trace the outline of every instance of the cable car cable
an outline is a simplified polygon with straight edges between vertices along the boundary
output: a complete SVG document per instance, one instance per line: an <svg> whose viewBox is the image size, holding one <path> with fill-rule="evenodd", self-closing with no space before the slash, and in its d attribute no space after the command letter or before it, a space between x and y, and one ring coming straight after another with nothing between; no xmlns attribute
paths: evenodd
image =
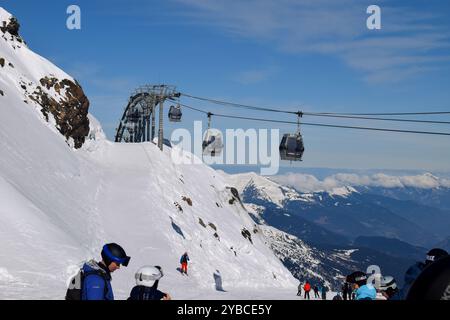
<svg viewBox="0 0 450 320"><path fill-rule="evenodd" d="M342 113L320 112L303 112L304 115L314 116L339 117L346 117L351 118L355 115L355 119L370 120L394 121L413 122L422 123L445 124L450 124L450 122L444 121L435 121L419 120L403 119L371 118L365 118L360 116L385 116L392 115L390 116L401 115L437 115L450 114L450 111L435 111L431 112L415 112L393 113ZM208 98L204 98L187 94L182 92L181 95L194 99L213 103L223 105L228 105L236 107L262 111L282 113L291 114L296 114L299 112L293 111L282 110L264 107L259 107L255 106L236 103L224 101Z"/></svg>
<svg viewBox="0 0 450 320"><path fill-rule="evenodd" d="M409 130L396 129L382 128L366 127L356 126L349 126L328 124L316 123L301 122L302 125L314 126L327 127L337 128L352 129L364 130L377 131L387 132L408 133L420 134L435 135L450 136L450 133L444 132L423 131ZM293 124L297 125L299 123L292 121L278 120L259 118L246 117L220 114L206 112L206 111L183 104L179 103L184 107L206 114L210 114L217 117L237 119L246 120L277 123L289 124Z"/></svg>

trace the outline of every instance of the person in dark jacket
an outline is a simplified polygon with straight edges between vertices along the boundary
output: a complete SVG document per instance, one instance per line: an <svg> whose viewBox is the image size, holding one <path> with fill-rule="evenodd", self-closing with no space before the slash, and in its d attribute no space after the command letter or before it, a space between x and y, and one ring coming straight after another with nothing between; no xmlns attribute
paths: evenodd
<svg viewBox="0 0 450 320"><path fill-rule="evenodd" d="M321 289L321 296L322 300L326 300L327 298L326 299L326 294L328 291L328 287L325 285L323 285Z"/></svg>
<svg viewBox="0 0 450 320"><path fill-rule="evenodd" d="M128 266L130 259L126 254L122 247L115 243L111 243L103 246L101 254L103 260L99 262L92 260L84 264L82 269L85 275L82 285L81 294L81 300L114 300L114 296L111 284L111 273L119 269L121 265Z"/></svg>
<svg viewBox="0 0 450 320"><path fill-rule="evenodd" d="M342 287L342 290L343 300L347 300L347 299L349 295L349 285L346 281ZM350 296L349 299L350 301Z"/></svg>
<svg viewBox="0 0 450 320"><path fill-rule="evenodd" d="M181 271L182 275L184 272L187 276L187 269L188 261L190 261L189 257L187 252L186 252L181 256L180 261L181 267Z"/></svg>
<svg viewBox="0 0 450 320"><path fill-rule="evenodd" d="M400 292L401 298L405 299L407 295L410 288L414 282L417 277L423 272L425 268L429 266L435 262L449 255L445 250L438 248L434 248L429 251L426 256L425 262L417 262L408 268L405 274L404 281L404 285Z"/></svg>
<svg viewBox="0 0 450 320"><path fill-rule="evenodd" d="M450 255L448 255L435 261L424 269L414 282L409 291L406 300L415 301L437 300L446 301L450 301Z"/></svg>
<svg viewBox="0 0 450 320"><path fill-rule="evenodd" d="M320 298L319 293L319 289L317 285L315 285L313 289L314 290L315 298Z"/></svg>
<svg viewBox="0 0 450 320"><path fill-rule="evenodd" d="M337 293L333 298L332 300L337 300L335 301L343 300L339 293Z"/></svg>
<svg viewBox="0 0 450 320"><path fill-rule="evenodd" d="M380 286L379 290L384 297L388 300L402 300L400 294L400 292L396 283L395 279L391 276L383 276L380 282Z"/></svg>
<svg viewBox="0 0 450 320"><path fill-rule="evenodd" d="M129 300L171 300L171 296L167 293L165 293L159 290L158 289L159 280L163 277L163 272L161 267L157 266L143 266L136 272L135 276L136 282L136 286L132 290L128 299Z"/></svg>

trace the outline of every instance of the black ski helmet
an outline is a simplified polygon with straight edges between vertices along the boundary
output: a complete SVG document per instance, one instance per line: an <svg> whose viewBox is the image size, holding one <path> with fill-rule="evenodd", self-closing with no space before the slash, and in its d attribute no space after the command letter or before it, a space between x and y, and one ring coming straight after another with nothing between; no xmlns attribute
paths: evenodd
<svg viewBox="0 0 450 320"><path fill-rule="evenodd" d="M120 264L126 267L130 261L130 257L126 255L126 253L124 249L119 245L115 243L104 244L101 254L102 258L106 265L107 266L108 266L113 262L119 263Z"/></svg>
<svg viewBox="0 0 450 320"><path fill-rule="evenodd" d="M406 300L450 300L450 256L446 256L427 266L414 282L407 294Z"/></svg>
<svg viewBox="0 0 450 320"><path fill-rule="evenodd" d="M433 248L435 249L431 249L427 254L426 259L426 263L427 265L436 261L444 257L448 256L447 250L446 252L445 250L438 248Z"/></svg>
<svg viewBox="0 0 450 320"><path fill-rule="evenodd" d="M368 277L366 273L361 271L356 271L346 277L346 282L353 284L357 284L358 286L362 286L366 284L367 282Z"/></svg>

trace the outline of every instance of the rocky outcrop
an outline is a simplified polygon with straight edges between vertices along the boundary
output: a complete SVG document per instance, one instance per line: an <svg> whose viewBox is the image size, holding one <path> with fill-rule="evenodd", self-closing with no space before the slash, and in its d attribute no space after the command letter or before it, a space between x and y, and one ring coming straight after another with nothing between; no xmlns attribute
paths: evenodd
<svg viewBox="0 0 450 320"><path fill-rule="evenodd" d="M18 42L23 42L23 40L20 36L19 33L20 25L18 21L15 17L11 17L8 21L1 21L0 24L0 30L4 33L8 32L12 36L16 38Z"/></svg>
<svg viewBox="0 0 450 320"><path fill-rule="evenodd" d="M52 114L56 122L57 128L68 140L72 137L75 148L80 148L83 144L87 135L89 134L89 122L88 115L89 101L79 84L67 79L60 80L53 77L46 77L39 80L42 86L37 86L36 90L31 94L28 97L42 107L41 111L48 121L49 112ZM48 93L54 91L57 95L54 96Z"/></svg>
<svg viewBox="0 0 450 320"><path fill-rule="evenodd" d="M16 18L3 10L0 21L0 39L9 43L11 49L21 51L22 55L13 55L13 57L21 58L30 60L23 61L23 66L18 65L24 70L10 70L15 69L9 58L0 57L0 72L8 72L12 79L17 79L17 89L22 90L24 102L28 103L32 101L40 107L42 113L47 121L53 116L57 130L64 136L69 144L76 148L81 148L90 132L88 113L89 101L80 85L74 80L60 70L50 64L35 58L33 54L28 54L28 49L19 34L20 25ZM28 72L27 68L34 70L32 64L32 62L44 64L41 69L46 71L42 73ZM5 70L8 65L11 69Z"/></svg>

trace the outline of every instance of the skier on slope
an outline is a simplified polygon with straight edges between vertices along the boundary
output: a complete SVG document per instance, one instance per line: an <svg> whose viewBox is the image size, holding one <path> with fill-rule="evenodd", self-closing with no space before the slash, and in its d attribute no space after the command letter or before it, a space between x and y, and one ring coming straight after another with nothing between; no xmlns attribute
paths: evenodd
<svg viewBox="0 0 450 320"><path fill-rule="evenodd" d="M181 256L180 261L181 267L181 271L182 275L184 272L187 276L188 275L187 270L188 261L190 261L189 257L187 252L186 252Z"/></svg>
<svg viewBox="0 0 450 320"><path fill-rule="evenodd" d="M301 296L302 292L302 283L300 282L298 286L298 289L297 296Z"/></svg>
<svg viewBox="0 0 450 320"><path fill-rule="evenodd" d="M143 266L136 272L135 276L136 282L136 286L132 290L128 299L129 300L171 300L171 296L167 293L162 292L157 289L160 280L163 276L163 272L161 267L157 266Z"/></svg>
<svg viewBox="0 0 450 320"><path fill-rule="evenodd" d="M438 248L434 248L427 253L425 262L421 262L419 261L409 267L405 274L404 285L399 294L405 299L407 295L410 288L417 277L421 274L424 269L433 263L449 255L445 250Z"/></svg>
<svg viewBox="0 0 450 320"><path fill-rule="evenodd" d="M66 300L114 300L114 296L111 284L111 273L120 268L120 265L127 266L130 260L130 256L127 256L123 248L119 245L115 243L104 244L101 254L102 259L99 263L94 260L86 262L76 276L72 278L72 279L66 294Z"/></svg>
<svg viewBox="0 0 450 320"><path fill-rule="evenodd" d="M311 286L309 282L307 280L303 288L305 292L304 297L304 299L308 298L309 301L310 299L310 294Z"/></svg>

